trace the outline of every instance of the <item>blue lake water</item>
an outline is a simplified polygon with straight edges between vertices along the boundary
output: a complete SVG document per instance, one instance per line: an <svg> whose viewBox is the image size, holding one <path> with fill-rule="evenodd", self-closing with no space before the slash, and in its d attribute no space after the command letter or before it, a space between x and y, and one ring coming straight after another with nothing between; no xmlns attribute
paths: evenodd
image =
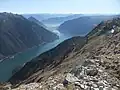
<svg viewBox="0 0 120 90"><path fill-rule="evenodd" d="M6 59L1 62L0 63L0 82L4 82L8 80L12 75L12 72L16 67L21 66L22 66L27 62L36 57L42 53L51 49L55 47L69 37L65 38L67 37L61 37L61 38L53 42L43 45L34 47L23 52L19 53L14 56L14 58L8 59Z"/></svg>

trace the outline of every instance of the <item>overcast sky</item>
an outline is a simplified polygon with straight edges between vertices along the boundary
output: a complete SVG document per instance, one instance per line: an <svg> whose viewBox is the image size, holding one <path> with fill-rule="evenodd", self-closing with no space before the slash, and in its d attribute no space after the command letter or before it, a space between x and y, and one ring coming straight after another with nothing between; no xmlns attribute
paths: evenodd
<svg viewBox="0 0 120 90"><path fill-rule="evenodd" d="M0 12L5 12L22 13L82 13L87 14L85 13L92 14L98 13L103 14L109 14L120 13L120 0L0 0Z"/></svg>

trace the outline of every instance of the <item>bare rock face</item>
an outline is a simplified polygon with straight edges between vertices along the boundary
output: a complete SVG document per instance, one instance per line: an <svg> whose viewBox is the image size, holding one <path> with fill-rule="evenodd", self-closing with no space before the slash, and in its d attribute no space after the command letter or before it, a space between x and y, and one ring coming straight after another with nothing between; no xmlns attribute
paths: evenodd
<svg viewBox="0 0 120 90"><path fill-rule="evenodd" d="M0 54L4 56L7 56L15 54L15 53L20 52L24 50L40 44L50 42L56 39L58 39L58 36L52 33L41 26L34 22L32 22L24 18L23 16L15 14L7 13L0 13ZM0 57L2 58L1 55Z"/></svg>

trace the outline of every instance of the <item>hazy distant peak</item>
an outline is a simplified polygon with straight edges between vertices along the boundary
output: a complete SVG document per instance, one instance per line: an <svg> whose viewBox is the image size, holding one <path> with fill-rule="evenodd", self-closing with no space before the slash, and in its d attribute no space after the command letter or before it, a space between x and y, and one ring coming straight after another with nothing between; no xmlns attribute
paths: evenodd
<svg viewBox="0 0 120 90"><path fill-rule="evenodd" d="M30 21L36 23L41 26L45 28L47 27L41 22L32 16L31 16L27 19Z"/></svg>

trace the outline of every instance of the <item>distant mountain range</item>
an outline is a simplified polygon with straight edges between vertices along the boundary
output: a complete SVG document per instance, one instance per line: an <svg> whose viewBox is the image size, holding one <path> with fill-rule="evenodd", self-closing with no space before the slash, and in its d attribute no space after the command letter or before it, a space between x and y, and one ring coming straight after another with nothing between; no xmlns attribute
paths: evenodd
<svg viewBox="0 0 120 90"><path fill-rule="evenodd" d="M60 17L66 17L72 14L50 14L44 13L46 14L21 14L26 18L28 18L32 16L33 17L40 21L51 18Z"/></svg>
<svg viewBox="0 0 120 90"><path fill-rule="evenodd" d="M82 14L23 14L24 17L28 19L32 19L30 20L35 21L41 23L42 23L42 27L44 23L44 26L47 26L44 28L46 28L51 31L53 32L56 31L54 32L59 32L57 29L59 26L60 25L65 22L65 21L70 20L81 17L81 16L85 16Z"/></svg>
<svg viewBox="0 0 120 90"><path fill-rule="evenodd" d="M115 17L119 17L115 15L109 15L111 16L105 15L99 15L97 16L85 16L75 19L66 21L59 26L58 30L62 33L66 35L74 36L85 35L94 28L102 21L103 21L114 18Z"/></svg>
<svg viewBox="0 0 120 90"><path fill-rule="evenodd" d="M40 26L41 24L36 23L38 22L33 22L29 17L29 20L20 15L9 13L0 13L0 56L1 58L5 56L5 57L11 55L16 54L14 53L20 52L28 48L30 48L37 45L44 43L46 43L56 40L54 39L58 39L58 36L49 31L44 28L45 27Z"/></svg>
<svg viewBox="0 0 120 90"><path fill-rule="evenodd" d="M26 15L23 15L26 17L30 19L32 19L32 21L34 21L38 23L39 21L39 24L48 29L52 31L56 30L60 30L57 32L59 32L65 35L70 36L74 36L85 35L95 27L102 21L103 21L116 17L120 16L118 15L94 15L78 14L30 14ZM42 19L39 18L42 17Z"/></svg>
<svg viewBox="0 0 120 90"><path fill-rule="evenodd" d="M29 21L34 22L41 26L45 28L47 28L44 24L35 18L31 16L31 17L28 18L28 20L31 20Z"/></svg>
<svg viewBox="0 0 120 90"><path fill-rule="evenodd" d="M81 17L82 16L84 15L81 14L72 14L72 15L61 17L55 17L42 20L43 23L46 24L62 24L64 22L68 20L70 20Z"/></svg>

